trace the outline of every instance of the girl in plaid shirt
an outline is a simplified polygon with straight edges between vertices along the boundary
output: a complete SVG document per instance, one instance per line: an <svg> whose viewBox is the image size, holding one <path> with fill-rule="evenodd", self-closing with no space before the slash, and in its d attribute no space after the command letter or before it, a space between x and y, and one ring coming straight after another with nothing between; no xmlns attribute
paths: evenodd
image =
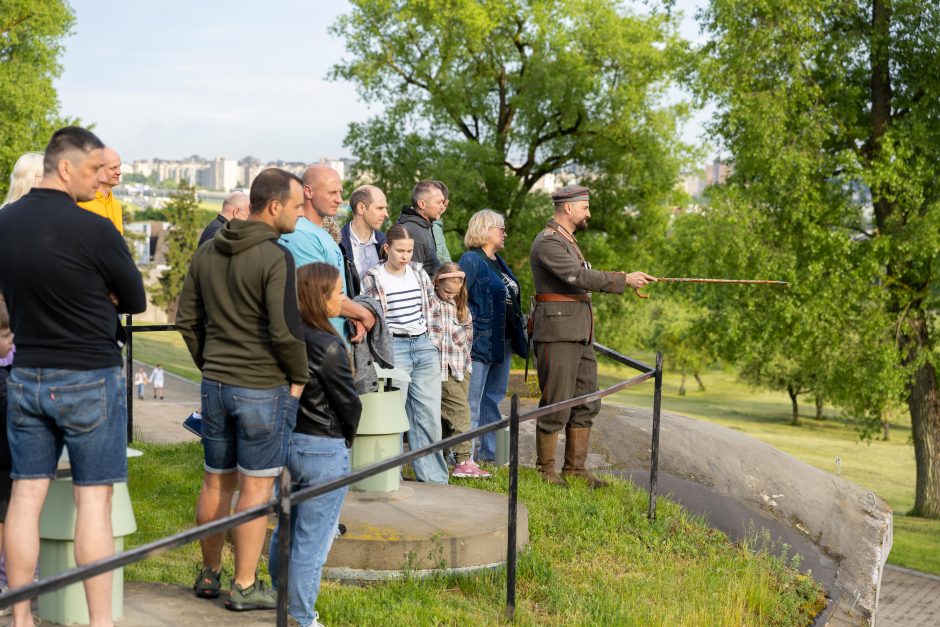
<svg viewBox="0 0 940 627"><path fill-rule="evenodd" d="M433 280L434 288L429 326L431 341L440 349L442 390L441 399L441 415L444 438L469 431L471 420L468 399L471 366L472 318L467 304L468 296L465 284L465 274L456 263L448 262L441 265ZM453 450L455 465L451 474L455 477L486 478L491 475L477 466L471 457L472 445L469 441L457 445Z"/></svg>

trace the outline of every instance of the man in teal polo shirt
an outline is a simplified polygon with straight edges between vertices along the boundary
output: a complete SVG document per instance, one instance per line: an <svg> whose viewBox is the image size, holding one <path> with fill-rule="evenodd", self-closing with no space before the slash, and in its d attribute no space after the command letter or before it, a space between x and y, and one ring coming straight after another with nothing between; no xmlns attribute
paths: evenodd
<svg viewBox="0 0 940 627"><path fill-rule="evenodd" d="M345 293L350 297L345 281L344 262L342 252L338 244L322 225L324 217L334 217L342 203L342 182L337 172L325 164L316 164L307 168L303 175L304 210L303 217L299 218L293 233L283 235L279 241L293 254L296 267L315 262L323 262L335 266L343 279ZM373 313L350 298L345 298L338 318L331 318L331 322L339 335L347 340L355 342L361 341L365 334L375 323ZM351 335L347 330L346 319L351 322L355 330Z"/></svg>

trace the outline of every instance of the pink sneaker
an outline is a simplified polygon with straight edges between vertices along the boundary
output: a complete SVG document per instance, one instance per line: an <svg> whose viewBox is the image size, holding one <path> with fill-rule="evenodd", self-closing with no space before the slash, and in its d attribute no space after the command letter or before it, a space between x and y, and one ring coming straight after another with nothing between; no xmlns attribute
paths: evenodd
<svg viewBox="0 0 940 627"><path fill-rule="evenodd" d="M491 475L477 466L474 461L469 459L456 465L452 472L452 477L465 478L489 478Z"/></svg>

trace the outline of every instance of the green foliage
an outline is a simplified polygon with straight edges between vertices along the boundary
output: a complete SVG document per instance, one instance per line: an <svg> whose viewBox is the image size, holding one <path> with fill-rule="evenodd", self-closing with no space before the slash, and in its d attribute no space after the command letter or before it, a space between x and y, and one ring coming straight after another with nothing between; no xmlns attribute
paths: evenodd
<svg viewBox="0 0 940 627"><path fill-rule="evenodd" d="M61 41L70 31L74 23L74 14L65 0L51 0L40 2L33 0L0 0L0 112L0 186L0 199L6 195L13 165L22 154L29 151L42 151L55 129L72 121L59 117L59 103L52 81L62 72L58 59L62 51Z"/></svg>
<svg viewBox="0 0 940 627"><path fill-rule="evenodd" d="M783 292L742 291L725 300L703 295L711 324L727 328L722 354L748 365L753 380L811 387L840 405L869 417L866 432L877 429L883 413L902 400L911 408L918 468L917 508L927 515L940 516L940 407L930 400L937 395L935 320L938 259L940 255L940 185L934 165L940 160L940 100L930 95L940 90L940 6L926 0L773 0L757 3L744 0L713 0L701 16L710 40L702 47L697 87L700 99L716 105L713 132L733 156L734 172L726 189L717 190L705 214L682 219L680 243L687 260L712 273L789 280L792 286Z"/></svg>
<svg viewBox="0 0 940 627"><path fill-rule="evenodd" d="M166 209L160 209L151 207L138 210L134 215L134 220L139 221L165 221L169 220Z"/></svg>
<svg viewBox="0 0 940 627"><path fill-rule="evenodd" d="M357 175L385 189L393 216L409 199L414 182L427 178L444 180L450 188L452 201L444 220L449 242L462 241L467 221L474 212L489 207L505 214L510 235L504 255L528 290L527 257L530 243L552 212L548 196L532 189L542 177L567 167L577 171L579 180L597 191L591 202L596 226L583 246L597 268L621 268L625 257L634 258L635 239L647 220L659 221L658 209L671 196L683 148L676 140L677 123L685 114L685 105L665 106L661 97L686 54L673 18L666 14L635 15L612 0L532 0L465 2L356 0L350 13L340 18L331 31L346 42L351 60L334 67L331 77L355 82L364 100L383 103L383 116L351 125L345 142L358 159ZM611 310L622 314L620 304Z"/></svg>
<svg viewBox="0 0 940 627"><path fill-rule="evenodd" d="M182 288L189 265L198 243L199 235L203 222L200 218L199 204L194 187L184 183L180 185L179 190L174 192L164 209L167 219L172 225L167 235L168 248L166 262L169 267L162 273L152 296L154 304L165 309L171 321L175 318L176 303Z"/></svg>
<svg viewBox="0 0 940 627"><path fill-rule="evenodd" d="M132 183L149 185L156 188L164 187L163 183L159 180L157 173L154 172L146 176L140 173L128 173L122 175L122 180L124 184L128 184Z"/></svg>

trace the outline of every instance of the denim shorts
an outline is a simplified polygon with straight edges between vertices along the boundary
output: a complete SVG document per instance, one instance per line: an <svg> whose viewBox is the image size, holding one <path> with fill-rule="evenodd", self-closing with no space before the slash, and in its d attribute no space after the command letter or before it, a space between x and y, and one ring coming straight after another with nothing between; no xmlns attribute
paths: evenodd
<svg viewBox="0 0 940 627"><path fill-rule="evenodd" d="M220 474L238 471L244 475L258 477L276 477L286 462L289 439L297 420L298 399L290 395L288 385L265 389L240 387L203 379L201 388L202 406L202 438L206 472Z"/></svg>
<svg viewBox="0 0 940 627"><path fill-rule="evenodd" d="M121 367L113 367L83 371L51 368L13 368L8 381L8 420L7 427L12 456L12 475L13 480L53 478L63 446L68 447L73 483L77 485L105 485L127 481L127 430L126 389Z"/></svg>

